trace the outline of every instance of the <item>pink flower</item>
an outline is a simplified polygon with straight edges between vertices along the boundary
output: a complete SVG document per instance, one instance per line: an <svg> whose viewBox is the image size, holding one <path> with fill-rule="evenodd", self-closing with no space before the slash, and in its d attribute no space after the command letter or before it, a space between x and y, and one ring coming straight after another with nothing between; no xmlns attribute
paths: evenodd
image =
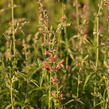
<svg viewBox="0 0 109 109"><path fill-rule="evenodd" d="M52 66L47 63L48 62L44 61L40 64L42 64L43 68L50 69L52 69Z"/></svg>
<svg viewBox="0 0 109 109"><path fill-rule="evenodd" d="M60 69L61 64L57 64L56 68L57 70Z"/></svg>
<svg viewBox="0 0 109 109"><path fill-rule="evenodd" d="M65 96L62 92L60 95L61 100L62 98L63 100Z"/></svg>
<svg viewBox="0 0 109 109"><path fill-rule="evenodd" d="M48 60L51 62L55 62L55 58L51 56L47 58L49 59Z"/></svg>
<svg viewBox="0 0 109 109"><path fill-rule="evenodd" d="M75 66L80 66L80 62L79 62L75 64L77 65Z"/></svg>
<svg viewBox="0 0 109 109"><path fill-rule="evenodd" d="M59 57L57 56L56 54L54 57L55 59Z"/></svg>
<svg viewBox="0 0 109 109"><path fill-rule="evenodd" d="M56 76L52 76L54 77L51 77L51 80L53 84L57 84L58 82L58 78Z"/></svg>
<svg viewBox="0 0 109 109"><path fill-rule="evenodd" d="M64 22L66 20L65 16L63 16L60 18L60 22Z"/></svg>
<svg viewBox="0 0 109 109"><path fill-rule="evenodd" d="M45 55L50 55L50 52L46 50L45 53Z"/></svg>
<svg viewBox="0 0 109 109"><path fill-rule="evenodd" d="M60 62L60 64L63 64L65 61L63 58Z"/></svg>
<svg viewBox="0 0 109 109"><path fill-rule="evenodd" d="M56 69L58 69L56 70L60 69L62 63L63 64L65 61L63 58L58 65L57 63Z"/></svg>

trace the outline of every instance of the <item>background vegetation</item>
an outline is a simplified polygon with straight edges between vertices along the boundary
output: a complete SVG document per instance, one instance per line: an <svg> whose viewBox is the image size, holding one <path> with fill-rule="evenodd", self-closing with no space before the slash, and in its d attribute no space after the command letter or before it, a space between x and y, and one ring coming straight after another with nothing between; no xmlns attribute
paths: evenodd
<svg viewBox="0 0 109 109"><path fill-rule="evenodd" d="M0 0L0 109L109 109L109 36L109 1L107 0Z"/></svg>

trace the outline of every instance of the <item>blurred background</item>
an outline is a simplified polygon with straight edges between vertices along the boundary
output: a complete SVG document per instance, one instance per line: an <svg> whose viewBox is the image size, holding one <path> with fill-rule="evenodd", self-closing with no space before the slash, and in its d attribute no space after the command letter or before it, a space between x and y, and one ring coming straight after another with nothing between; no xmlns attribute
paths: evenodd
<svg viewBox="0 0 109 109"><path fill-rule="evenodd" d="M26 18L27 21L29 21L29 25L27 25L25 29L24 28L25 33L35 33L37 31L38 23L38 14L39 16L38 9L37 0L14 0L15 8L15 18ZM49 23L55 26L58 22L60 17L64 14L67 16L70 21L70 22L74 23L75 19L75 6L76 0L45 0L44 4L46 7L48 11L49 17ZM1 36L8 27L8 24L11 20L11 8L10 1L12 0L0 0L0 28L1 26L0 30L0 34ZM95 11L96 9L95 10L96 5L95 5L97 1L98 0L78 0L80 10L81 9L82 11L82 9L86 4L90 3L91 7L90 6L90 11Z"/></svg>

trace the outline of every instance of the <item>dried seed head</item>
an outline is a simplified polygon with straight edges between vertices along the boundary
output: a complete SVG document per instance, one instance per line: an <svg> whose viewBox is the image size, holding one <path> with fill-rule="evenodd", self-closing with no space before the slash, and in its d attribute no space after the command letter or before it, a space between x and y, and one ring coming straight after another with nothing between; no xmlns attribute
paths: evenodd
<svg viewBox="0 0 109 109"><path fill-rule="evenodd" d="M45 8L42 0L38 0L39 8L39 21L40 29L39 27L40 34L41 32L44 36L48 34L49 33L49 29L47 28L49 28L48 23L48 14L46 8Z"/></svg>

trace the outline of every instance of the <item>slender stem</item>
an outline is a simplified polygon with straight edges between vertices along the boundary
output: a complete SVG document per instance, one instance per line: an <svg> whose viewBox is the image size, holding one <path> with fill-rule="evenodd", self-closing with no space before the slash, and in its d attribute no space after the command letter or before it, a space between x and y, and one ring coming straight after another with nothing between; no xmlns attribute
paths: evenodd
<svg viewBox="0 0 109 109"><path fill-rule="evenodd" d="M97 44L96 57L96 70L98 67L99 55L99 20L98 15L96 19L97 32L96 39L97 37L96 42L97 40Z"/></svg>
<svg viewBox="0 0 109 109"><path fill-rule="evenodd" d="M15 34L14 21L14 0L11 0L11 14L12 26L11 24L12 30L12 48L13 54L15 57ZM12 109L14 109L14 103L13 100L14 102L13 95L13 87L12 76L12 72L9 73L11 73L11 77L10 90L11 101Z"/></svg>
<svg viewBox="0 0 109 109"><path fill-rule="evenodd" d="M14 109L13 98L13 88L12 84L13 86L12 81L11 79L10 91L11 101L12 109Z"/></svg>
<svg viewBox="0 0 109 109"><path fill-rule="evenodd" d="M101 0L99 6L96 18L95 19L96 25L95 23L96 27L96 48L97 46L96 51L96 71L98 69L99 61L99 44L100 46L99 40L100 36L99 27L100 23L99 25L100 19L99 18L100 16L103 3L103 0ZM96 85L96 79L95 77L94 86L94 94L96 94L96 88L97 90ZM96 105L96 98L94 95L93 105L94 109L95 109ZM96 75L97 77L97 72Z"/></svg>
<svg viewBox="0 0 109 109"><path fill-rule="evenodd" d="M78 83L77 88L77 97L79 97L79 75L78 73L77 83L78 81L77 85Z"/></svg>
<svg viewBox="0 0 109 109"><path fill-rule="evenodd" d="M79 31L79 13L78 4L78 0L76 0L76 18L77 28Z"/></svg>
<svg viewBox="0 0 109 109"><path fill-rule="evenodd" d="M12 36L13 48L13 54L15 57L15 51L16 53L15 48L15 34L14 21L14 0L11 0L11 14L12 26Z"/></svg>
<svg viewBox="0 0 109 109"><path fill-rule="evenodd" d="M94 95L93 104L93 108L95 109L96 103L96 97ZM94 92L92 93L96 94L96 79L94 82Z"/></svg>
<svg viewBox="0 0 109 109"><path fill-rule="evenodd" d="M49 100L48 109L52 108L51 107L51 73L50 71L49 83L50 81L49 93Z"/></svg>
<svg viewBox="0 0 109 109"><path fill-rule="evenodd" d="M56 87L56 93L58 97L59 95L59 84L57 82ZM57 104L57 100L56 99L55 106L56 109L59 108L59 104ZM55 76L58 77L57 74L57 72L55 72Z"/></svg>
<svg viewBox="0 0 109 109"><path fill-rule="evenodd" d="M12 74L11 68L10 66L9 73L11 74L10 83L10 95L11 99L10 97L11 101L11 106L12 108L10 109L14 109L14 105L13 98L13 87Z"/></svg>
<svg viewBox="0 0 109 109"><path fill-rule="evenodd" d="M62 16L64 16L64 11L65 7L64 3L62 3Z"/></svg>
<svg viewBox="0 0 109 109"><path fill-rule="evenodd" d="M96 42L97 49L96 52L96 70L98 68L99 58L99 16L101 12L103 1L101 0L99 7L99 8L96 18L96 32L97 32L96 36L96 40L97 44Z"/></svg>

